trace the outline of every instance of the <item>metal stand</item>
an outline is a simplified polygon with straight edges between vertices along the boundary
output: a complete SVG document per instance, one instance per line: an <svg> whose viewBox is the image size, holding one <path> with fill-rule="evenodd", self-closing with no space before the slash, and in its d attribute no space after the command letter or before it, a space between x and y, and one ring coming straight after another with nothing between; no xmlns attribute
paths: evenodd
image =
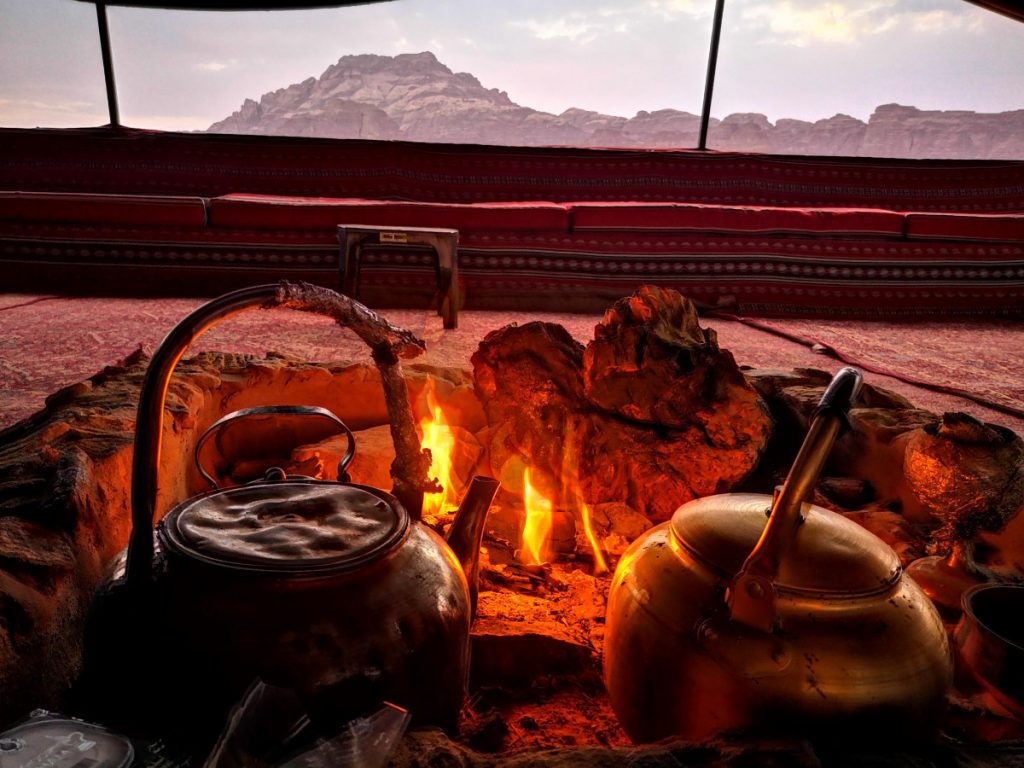
<svg viewBox="0 0 1024 768"><path fill-rule="evenodd" d="M341 250L339 282L341 292L349 297L358 298L360 283L360 263L363 245L378 245L425 246L432 250L437 260L436 266L437 286L439 296L437 312L444 320L444 328L453 329L457 327L457 314L460 301L458 281L457 247L459 230L436 228L401 227L344 224L338 226L338 234Z"/></svg>

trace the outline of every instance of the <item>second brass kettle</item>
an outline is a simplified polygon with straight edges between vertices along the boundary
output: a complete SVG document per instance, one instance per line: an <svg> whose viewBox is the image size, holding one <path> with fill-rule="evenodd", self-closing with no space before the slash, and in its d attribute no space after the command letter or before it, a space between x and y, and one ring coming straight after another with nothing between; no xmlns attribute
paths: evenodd
<svg viewBox="0 0 1024 768"><path fill-rule="evenodd" d="M861 740L928 733L943 709L953 670L949 643L937 611L918 586L904 574L897 556L883 541L840 514L805 503L862 381L858 370L846 368L836 375L824 396L783 489L774 497L756 494L726 494L695 500L680 507L671 520L650 530L630 547L619 563L609 591L605 655L605 679L614 710L633 741L650 742L673 736L702 740L729 731L824 737L841 730Z"/></svg>

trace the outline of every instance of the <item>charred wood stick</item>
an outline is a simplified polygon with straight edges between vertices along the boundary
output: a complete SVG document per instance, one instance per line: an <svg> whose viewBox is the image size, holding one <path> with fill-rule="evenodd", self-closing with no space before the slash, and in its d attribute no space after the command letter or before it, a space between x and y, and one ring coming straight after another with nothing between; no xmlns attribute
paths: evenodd
<svg viewBox="0 0 1024 768"><path fill-rule="evenodd" d="M385 348L398 358L409 359L417 357L425 351L425 343L411 332L394 325L357 301L327 288L305 283L293 283L283 280L278 286L277 299L264 305L268 307L276 306L324 315L333 318L338 325L351 329L375 352L380 348Z"/></svg>
<svg viewBox="0 0 1024 768"><path fill-rule="evenodd" d="M304 283L281 282L275 300L266 304L329 316L339 325L350 329L371 348L373 359L380 372L396 455L391 467L391 475L394 482L393 492L414 519L421 518L423 494L427 492L439 492L442 488L428 476L431 459L429 452L421 449L400 360L413 358L425 352L425 343L411 332L396 326L353 299L325 288Z"/></svg>
<svg viewBox="0 0 1024 768"><path fill-rule="evenodd" d="M406 385L399 360L387 350L380 348L373 351L373 358L380 371L386 404L390 415L390 432L397 452L390 471L394 484L393 493L403 504L414 519L419 520L422 515L423 494L427 492L436 493L442 490L441 486L429 477L431 458L430 451L421 449L419 437L416 431Z"/></svg>

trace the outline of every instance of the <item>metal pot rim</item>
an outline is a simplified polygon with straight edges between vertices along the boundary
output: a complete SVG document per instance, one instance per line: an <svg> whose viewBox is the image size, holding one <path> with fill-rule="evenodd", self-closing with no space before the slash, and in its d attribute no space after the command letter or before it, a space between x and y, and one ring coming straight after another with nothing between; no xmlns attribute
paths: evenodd
<svg viewBox="0 0 1024 768"><path fill-rule="evenodd" d="M1024 644L1017 640L1011 639L995 629L983 618L977 615L975 603L977 595L999 591L1012 594L1024 595L1024 585L1004 584L981 584L966 590L962 597L962 607L965 616L979 628L1009 647L1024 653Z"/></svg>

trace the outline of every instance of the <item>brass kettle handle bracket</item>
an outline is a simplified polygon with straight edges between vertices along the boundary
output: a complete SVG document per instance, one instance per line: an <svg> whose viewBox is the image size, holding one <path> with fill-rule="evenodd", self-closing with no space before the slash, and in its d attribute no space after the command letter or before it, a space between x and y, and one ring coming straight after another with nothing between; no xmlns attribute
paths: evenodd
<svg viewBox="0 0 1024 768"><path fill-rule="evenodd" d="M131 481L131 531L127 554L125 586L141 586L149 583L153 564L153 525L155 517L165 400L173 370L190 344L216 322L244 311L265 308L289 308L332 317L339 326L350 328L369 346L381 375L396 454L392 469L395 495L414 519L420 517L424 490L434 487L428 478L429 462L421 450L400 360L416 357L426 350L424 342L408 331L393 325L355 300L318 285L286 282L249 287L220 296L195 309L171 330L153 354L142 384L137 414Z"/></svg>
<svg viewBox="0 0 1024 768"><path fill-rule="evenodd" d="M347 449L338 464L338 481L349 482L350 478L347 472L347 467L355 457L356 445L354 435L348 427L338 416L328 409L318 406L296 405L272 405L270 406L259 406L241 409L223 416L206 429L197 442L193 454L195 466L200 474L215 491L220 487L211 473L203 466L201 451L207 440L227 424L252 416L271 415L295 415L326 419L339 426L347 438Z"/></svg>
<svg viewBox="0 0 1024 768"><path fill-rule="evenodd" d="M805 500L820 476L832 447L841 430L849 426L847 417L859 394L863 381L861 371L851 367L845 367L836 373L819 402L807 434L782 488L774 497L770 516L758 542L729 586L727 600L731 619L765 631L772 631L776 621L776 591L774 582L803 518L801 512Z"/></svg>

